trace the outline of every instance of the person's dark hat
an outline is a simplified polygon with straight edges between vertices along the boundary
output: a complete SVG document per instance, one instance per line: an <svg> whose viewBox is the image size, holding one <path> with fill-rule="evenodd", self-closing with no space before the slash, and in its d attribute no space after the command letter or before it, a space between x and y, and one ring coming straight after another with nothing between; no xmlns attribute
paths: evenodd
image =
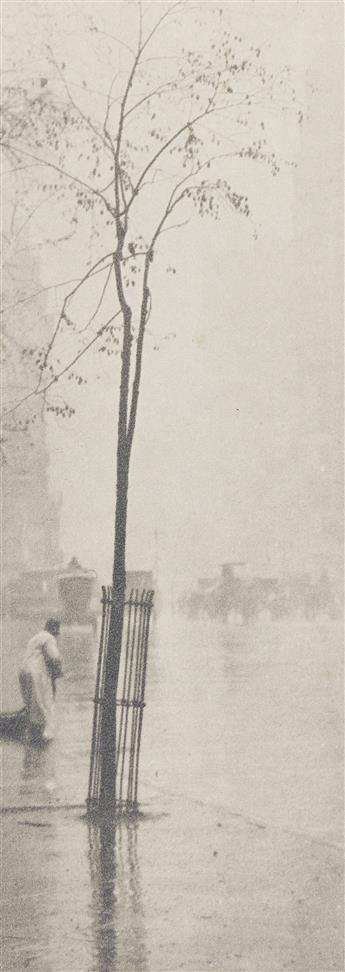
<svg viewBox="0 0 345 972"><path fill-rule="evenodd" d="M60 620L56 618L49 618L46 623L45 625L45 629L50 633L54 635L54 634L59 633L61 624Z"/></svg>

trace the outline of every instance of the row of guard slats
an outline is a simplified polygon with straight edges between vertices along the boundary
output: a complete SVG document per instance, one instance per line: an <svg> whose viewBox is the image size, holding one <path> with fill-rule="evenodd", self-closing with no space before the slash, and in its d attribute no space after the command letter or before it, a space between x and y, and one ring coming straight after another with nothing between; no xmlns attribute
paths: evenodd
<svg viewBox="0 0 345 972"><path fill-rule="evenodd" d="M120 688L114 703L120 711L116 733L116 771L115 808L131 810L137 806L139 761L142 730L147 664L150 618L153 605L153 591L145 591L132 590L125 602L124 628L117 684ZM95 691L88 797L87 802L90 809L97 809L100 803L100 783L103 727L102 723L107 653L109 649L109 630L112 601L112 587L102 587L102 619Z"/></svg>

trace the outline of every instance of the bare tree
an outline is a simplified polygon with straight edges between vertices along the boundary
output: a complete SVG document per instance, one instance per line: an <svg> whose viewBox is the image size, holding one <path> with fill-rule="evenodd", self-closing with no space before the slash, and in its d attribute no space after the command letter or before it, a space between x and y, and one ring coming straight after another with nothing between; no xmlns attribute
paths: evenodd
<svg viewBox="0 0 345 972"><path fill-rule="evenodd" d="M223 23L223 9L213 4L192 5L179 2L166 6L146 4L135 4L136 38L118 39L110 26L89 20L82 30L92 38L93 64L99 64L99 84L83 79L78 86L72 64L47 46L41 76L5 86L2 142L12 178L20 177L29 220L42 207L51 221L57 211L60 235L66 239L73 231L92 248L84 248L85 262L79 278L66 287L57 321L39 356L39 378L34 388L9 408L12 413L39 396L45 408L68 415L68 403L58 404L50 397L66 373L83 380L75 371L76 364L92 347L104 354L121 354L116 446L117 458L113 580L114 596L109 635L104 753L102 783L105 803L111 801L114 784L115 748L115 698L123 626L129 473L142 376L144 342L153 302L155 260L163 235L184 227L193 214L216 219L227 212L242 215L256 232L248 197L234 186L240 172L254 162L268 166L275 177L282 163L268 146L266 130L274 111L292 111L298 116L297 102L287 67L276 74L262 64L261 50L233 33ZM90 288L90 313L82 325L78 317L78 296ZM57 350L72 333L77 341L73 354L57 359ZM185 26L192 20L197 49L185 49L183 39Z"/></svg>

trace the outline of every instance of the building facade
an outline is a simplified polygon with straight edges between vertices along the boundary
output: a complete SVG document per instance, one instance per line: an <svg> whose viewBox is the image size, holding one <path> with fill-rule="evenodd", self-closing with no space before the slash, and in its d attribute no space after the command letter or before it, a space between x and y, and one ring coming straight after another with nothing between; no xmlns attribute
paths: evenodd
<svg viewBox="0 0 345 972"><path fill-rule="evenodd" d="M10 411L37 383L38 371L32 354L28 355L25 350L31 341L34 347L45 343L45 334L49 322L42 298L26 301L26 297L40 290L38 265L28 250L19 265L16 255L7 244L5 250L3 281L5 320L3 332L2 388L3 410L1 514L2 557L2 586L24 570L51 569L60 566L62 559L59 542L61 499L53 496L49 486L49 457L46 440L45 420L35 398L29 399L27 405L15 411Z"/></svg>

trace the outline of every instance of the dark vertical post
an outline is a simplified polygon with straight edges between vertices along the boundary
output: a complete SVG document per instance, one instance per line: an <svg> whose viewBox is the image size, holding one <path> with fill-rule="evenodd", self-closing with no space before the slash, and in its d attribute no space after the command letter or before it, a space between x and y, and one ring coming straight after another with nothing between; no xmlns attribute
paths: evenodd
<svg viewBox="0 0 345 972"><path fill-rule="evenodd" d="M116 505L115 521L114 562L112 583L113 587L113 595L110 616L105 677L101 770L101 801L104 809L110 809L115 806L116 796L116 707L115 703L121 654L126 582L126 569L125 565L128 495L129 459L126 430L127 422L127 404L131 338L130 325L124 328L120 391L117 452Z"/></svg>
<svg viewBox="0 0 345 972"><path fill-rule="evenodd" d="M132 632L130 658L128 679L127 692L127 697L124 701L125 713L125 722L121 764L119 787L119 798L122 802L124 776L126 757L126 748L130 705L131 701L132 677L135 652L136 636L138 612L138 591L131 591L131 601L133 597L134 611L134 618Z"/></svg>
<svg viewBox="0 0 345 972"><path fill-rule="evenodd" d="M131 590L130 594L129 601L126 601L125 607L128 609L127 618L127 625L126 640L124 664L122 695L121 699L117 700L120 707L120 718L117 742L116 763L116 773L117 773L119 761L119 756L121 751L124 717L125 702L127 695L127 680L130 650L130 641L132 617L133 599L133 593Z"/></svg>
<svg viewBox="0 0 345 972"><path fill-rule="evenodd" d="M132 726L128 779L128 788L127 799L129 803L133 803L133 777L135 761L135 754L137 737L138 719L139 708L141 703L140 696L141 673L142 665L142 650L145 628L146 613L145 609L146 599L145 589L140 596L140 621L137 638L136 653L136 665L133 696L133 703Z"/></svg>
<svg viewBox="0 0 345 972"><path fill-rule="evenodd" d="M104 644L104 634L107 598L106 588L102 585L102 617L100 639L98 658L95 693L94 704L94 710L92 736L89 780L88 795L88 804L90 804L92 799L93 793L94 778L95 764L98 746L97 743L99 733L100 713L101 697L100 699L101 673L103 660Z"/></svg>
<svg viewBox="0 0 345 972"><path fill-rule="evenodd" d="M137 804L138 786L139 763L141 740L143 719L143 715L146 681L148 647L148 643L150 619L153 603L153 591L148 593L145 605L145 622L143 640L142 679L140 689L140 697L139 720L135 770L134 787L134 794L133 798L135 806Z"/></svg>

